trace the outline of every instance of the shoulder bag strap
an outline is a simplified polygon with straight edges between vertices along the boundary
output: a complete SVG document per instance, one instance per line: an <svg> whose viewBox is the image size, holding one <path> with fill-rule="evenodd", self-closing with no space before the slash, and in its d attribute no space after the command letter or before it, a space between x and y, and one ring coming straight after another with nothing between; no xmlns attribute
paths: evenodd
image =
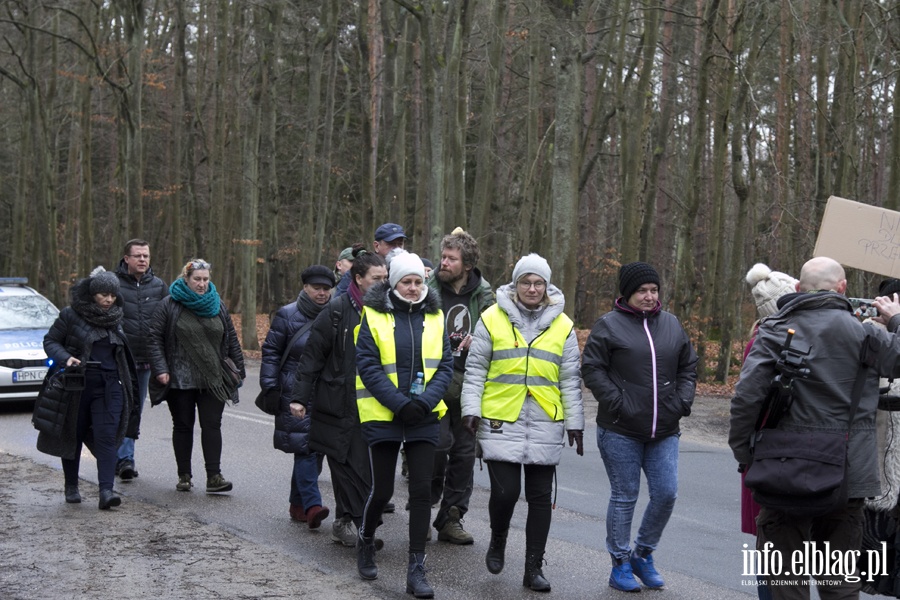
<svg viewBox="0 0 900 600"><path fill-rule="evenodd" d="M277 372L280 375L282 369L288 357L290 351L295 342L306 332L313 326L314 319L309 319L291 338L286 347L281 358Z"/></svg>

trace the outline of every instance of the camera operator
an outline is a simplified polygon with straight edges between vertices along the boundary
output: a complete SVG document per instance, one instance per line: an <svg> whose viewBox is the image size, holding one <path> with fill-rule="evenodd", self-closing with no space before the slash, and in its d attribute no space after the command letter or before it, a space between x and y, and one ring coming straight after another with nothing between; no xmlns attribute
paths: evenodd
<svg viewBox="0 0 900 600"><path fill-rule="evenodd" d="M778 300L778 312L761 322L757 338L744 363L731 405L729 444L738 463L748 465L752 459L750 443L761 407L776 374L781 346L789 328L795 331L794 339L810 349L805 365L809 370L809 377L794 381L791 410L781 418L779 429L799 431L846 430L854 384L860 365L861 350L867 339L871 352L866 361L869 366L857 412L850 426L846 473L849 499L845 506L819 517L798 517L764 506L758 517L757 549L763 549L767 542L786 559L807 542L813 542L821 549L827 541L832 551L857 551L861 548L864 498L880 493L876 446L875 419L879 390L878 376L900 377L900 338L893 334L900 326L900 303L897 296L876 298L874 304L879 314L873 320L888 326L887 331L870 323L860 323L845 295L847 284L843 267L832 259L818 256L803 265L796 293L783 296ZM808 577L795 574L782 574L768 578L774 598L809 598ZM813 573L822 597L859 597L859 577L853 583L840 576L823 577Z"/></svg>

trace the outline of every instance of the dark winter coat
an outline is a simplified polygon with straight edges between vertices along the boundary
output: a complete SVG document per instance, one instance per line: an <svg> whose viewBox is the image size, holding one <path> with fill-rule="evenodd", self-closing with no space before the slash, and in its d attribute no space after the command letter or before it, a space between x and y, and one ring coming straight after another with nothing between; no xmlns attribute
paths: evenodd
<svg viewBox="0 0 900 600"><path fill-rule="evenodd" d="M289 453L309 454L309 441L310 419L309 412L302 419L292 415L289 407L292 397L296 371L310 335L309 329L296 339L290 349L285 348L295 334L310 321L310 317L301 311L297 302L283 306L276 312L262 348L262 358L260 370L260 389L271 389L280 386L282 391L279 413L275 417L275 429L273 444L276 449ZM279 372L278 367L286 349L288 356Z"/></svg>
<svg viewBox="0 0 900 600"><path fill-rule="evenodd" d="M137 440L139 434L140 416L139 408L135 401L138 397L138 388L135 364L127 345L127 339L121 325L109 329L93 326L86 321L70 306L66 306L61 312L44 338L44 351L54 362L51 373L63 368L71 356L83 361L89 360L94 342L105 337L115 346L115 356L119 380L122 384L124 400L115 443L119 445L126 435ZM37 450L50 455L70 459L75 459L77 446L76 427L82 391L72 391L63 393L62 401L53 403L53 408L58 414L42 413L38 407L47 405L39 399L36 403L36 409L33 420L38 431ZM72 288L72 296L93 302L89 292L89 281L86 277ZM62 434L57 437L45 433L47 424L62 420Z"/></svg>
<svg viewBox="0 0 900 600"><path fill-rule="evenodd" d="M351 438L361 434L355 393L356 351L354 343L354 331L360 320L359 308L355 306L349 293L332 299L315 320L296 374L293 401L312 407L309 446L311 450L325 454L330 458L342 463L346 462Z"/></svg>
<svg viewBox="0 0 900 600"><path fill-rule="evenodd" d="M468 278L464 285L457 294L451 285L443 283L436 275L428 280L430 292L436 294L440 299L445 318L445 325L448 336L457 335L459 340L473 333L483 311L495 303L495 298L489 282L484 279L479 269L475 267L468 272ZM465 372L468 350L464 350L454 357L454 368L458 371Z"/></svg>
<svg viewBox="0 0 900 600"><path fill-rule="evenodd" d="M166 400L166 393L172 384L164 386L157 382L156 377L166 372L172 377L177 377L177 369L170 362L175 353L177 342L176 323L185 307L169 296L161 301L150 322L150 335L148 341L148 349L151 367L150 394L152 405L156 405ZM238 368L242 379L246 377L243 355L232 320L224 304L220 303L218 316L223 324L225 333L218 349L220 359L230 357ZM237 404L238 395L236 390L232 399Z"/></svg>
<svg viewBox="0 0 900 600"><path fill-rule="evenodd" d="M794 330L792 348L810 350L803 364L810 370L808 377L794 379L792 390L793 401L789 411L779 420L778 429L798 431L846 431L853 387L857 374L862 344L867 340L871 360L857 412L851 428L847 456L848 493L851 498L873 497L880 493L875 417L878 400L879 376L900 378L900 337L870 323L861 324L853 314L848 298L833 292L788 294L778 300L779 311L761 321L757 336L743 365L731 404L729 442L737 462L748 465L752 458L750 442L756 421L773 379L777 373L776 367L789 328ZM900 317L896 316L889 323L889 330L896 333Z"/></svg>
<svg viewBox="0 0 900 600"><path fill-rule="evenodd" d="M361 321L356 346L357 370L368 391L383 405L396 414L393 421L370 421L362 424L363 434L370 446L383 441L426 441L437 444L439 435L439 421L436 413L430 412L422 422L413 426L405 426L397 415L410 400L409 391L417 372L422 364L421 344L425 313L436 314L440 312L439 300L435 294L429 292L423 301L417 304L411 304L397 297L388 283L384 282L371 287L364 298L366 309L393 314L396 324L394 330L397 359L396 363L398 386L394 386L385 373L380 360L380 351L375 342L365 318ZM443 356L438 368L431 379L426 382L425 392L418 398L432 410L440 402L452 379L453 362L446 330L443 335Z"/></svg>
<svg viewBox="0 0 900 600"><path fill-rule="evenodd" d="M661 310L642 312L636 311L621 298L616 301L614 309L597 320L584 347L581 376L599 404L596 421L599 427L642 441L659 439L679 433L679 420L690 413L695 391L697 357L687 334L674 315Z"/></svg>
<svg viewBox="0 0 900 600"><path fill-rule="evenodd" d="M169 295L168 286L163 280L155 276L150 268L138 279L128 273L127 263L121 259L116 272L120 282L120 291L119 296L123 301L124 318L122 325L128 340L128 344L136 363L149 363L149 353L147 347L147 341L150 329L150 321L160 301Z"/></svg>

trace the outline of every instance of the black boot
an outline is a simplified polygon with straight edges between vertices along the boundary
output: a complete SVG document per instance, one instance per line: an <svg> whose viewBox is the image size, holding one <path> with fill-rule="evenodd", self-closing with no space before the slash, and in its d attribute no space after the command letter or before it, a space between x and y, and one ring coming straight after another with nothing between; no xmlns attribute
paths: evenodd
<svg viewBox="0 0 900 600"><path fill-rule="evenodd" d="M112 489L104 489L99 491L99 509L103 510L107 510L112 507L118 506L122 503L120 497L115 494Z"/></svg>
<svg viewBox="0 0 900 600"><path fill-rule="evenodd" d="M375 561L375 542L373 537L364 537L360 534L357 540L357 560L358 572L361 578L367 580L373 580L377 578L377 567Z"/></svg>
<svg viewBox="0 0 900 600"><path fill-rule="evenodd" d="M424 552L415 553L411 552L409 555L406 592L412 594L417 598L434 598L434 593L433 589L427 581L425 576L426 570L424 566L426 555Z"/></svg>
<svg viewBox="0 0 900 600"><path fill-rule="evenodd" d="M505 556L504 556L507 538L508 530L500 532L496 532L492 530L491 538L488 550L485 559L488 571L493 574L499 574L503 569L505 562Z"/></svg>
<svg viewBox="0 0 900 600"><path fill-rule="evenodd" d="M549 582L544 576L542 572L543 556L543 551L539 552L533 551L526 551L525 572L522 585L534 591L547 592L551 591L551 587Z"/></svg>
<svg viewBox="0 0 900 600"><path fill-rule="evenodd" d="M65 499L66 503L81 503L82 499L78 489L78 485L65 485Z"/></svg>

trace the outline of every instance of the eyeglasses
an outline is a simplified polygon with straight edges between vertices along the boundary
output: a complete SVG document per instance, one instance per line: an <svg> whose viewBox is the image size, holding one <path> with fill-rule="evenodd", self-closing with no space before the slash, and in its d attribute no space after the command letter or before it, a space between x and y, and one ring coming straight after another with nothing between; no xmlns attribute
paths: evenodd
<svg viewBox="0 0 900 600"><path fill-rule="evenodd" d="M147 260L151 257L150 256L149 254L135 254L131 255L127 255L132 258L139 259Z"/></svg>
<svg viewBox="0 0 900 600"><path fill-rule="evenodd" d="M517 282L518 288L524 291L529 289L533 287L536 290L540 291L546 288L546 282L542 280L533 282L523 281L525 280L521 280Z"/></svg>
<svg viewBox="0 0 900 600"><path fill-rule="evenodd" d="M209 270L211 267L210 263L200 260L196 260L191 262L192 270Z"/></svg>

